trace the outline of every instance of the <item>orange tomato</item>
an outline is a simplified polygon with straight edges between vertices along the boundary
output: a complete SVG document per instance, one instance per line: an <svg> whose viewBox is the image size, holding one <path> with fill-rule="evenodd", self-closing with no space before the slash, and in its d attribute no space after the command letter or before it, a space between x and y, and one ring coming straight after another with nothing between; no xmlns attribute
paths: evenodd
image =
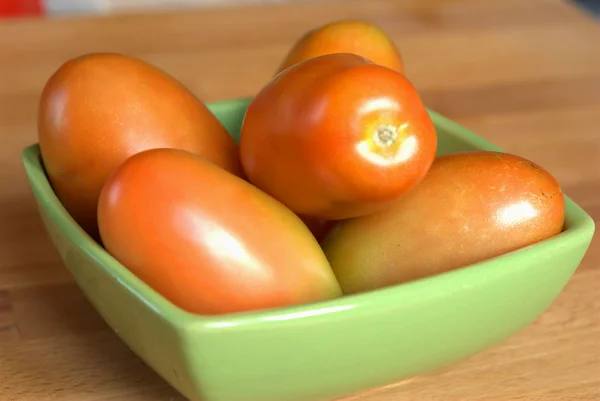
<svg viewBox="0 0 600 401"><path fill-rule="evenodd" d="M201 314L221 314L284 306L328 299L341 295L340 288L320 247L308 229L294 213L247 182L187 151L172 149L153 149L136 154L123 163L108 180L101 193L98 214L101 237L108 252L146 283L175 304L188 311Z"/></svg>
<svg viewBox="0 0 600 401"><path fill-rule="evenodd" d="M321 244L345 293L361 292L430 276L462 267L507 253L558 234L562 230L564 219L564 197L555 178L539 166L523 158L505 153L476 151L442 156L436 160L425 179L413 190L389 208L378 213L338 223Z"/></svg>
<svg viewBox="0 0 600 401"><path fill-rule="evenodd" d="M38 118L38 131L42 157L51 183L59 199L78 223L93 236L97 237L96 213L98 197L104 182L111 172L128 157L143 150L162 147L179 148L193 152L236 174L242 174L238 148L225 129L210 111L180 83L160 70L140 60L117 54L90 54L70 60L61 66L49 79L41 96Z"/></svg>
<svg viewBox="0 0 600 401"><path fill-rule="evenodd" d="M330 23L313 30L304 35L292 48L279 68L279 72L304 60L328 54L339 53L350 53L365 57L375 63L403 73L403 61L400 53L393 41L387 34L377 27L364 21L350 21L344 20Z"/></svg>
<svg viewBox="0 0 600 401"><path fill-rule="evenodd" d="M251 100L241 128L240 150L242 162L246 175L251 182L283 203L298 214L328 220L335 220L359 216L379 210L411 189L424 177L435 157L437 138L433 124L415 88L402 74L352 54L332 54L311 59L300 63L281 72Z"/></svg>

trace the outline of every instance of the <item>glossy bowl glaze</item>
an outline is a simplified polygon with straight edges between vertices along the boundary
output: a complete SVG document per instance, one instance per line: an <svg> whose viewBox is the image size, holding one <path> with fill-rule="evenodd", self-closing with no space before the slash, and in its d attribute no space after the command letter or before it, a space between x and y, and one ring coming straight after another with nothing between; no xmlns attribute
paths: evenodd
<svg viewBox="0 0 600 401"><path fill-rule="evenodd" d="M436 276L388 288L329 301L265 311L218 316L197 316L179 309L143 283L107 253L78 226L58 201L45 175L37 144L23 150L23 162L45 226L62 259L91 303L125 343L156 372L192 401L306 401L330 399L404 379L446 366L484 349L514 334L539 316L560 292L576 269L589 246L594 232L594 221L581 208L566 198L566 230L555 237L487 261ZM500 150L491 144L460 126L432 112L439 137L439 154L475 149ZM210 108L236 139L249 98L211 104Z"/></svg>

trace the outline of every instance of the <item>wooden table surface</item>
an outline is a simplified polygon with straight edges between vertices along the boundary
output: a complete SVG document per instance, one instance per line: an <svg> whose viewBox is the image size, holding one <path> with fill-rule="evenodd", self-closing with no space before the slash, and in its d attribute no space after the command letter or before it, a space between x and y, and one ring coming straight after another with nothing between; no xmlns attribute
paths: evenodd
<svg viewBox="0 0 600 401"><path fill-rule="evenodd" d="M35 112L39 93L48 76L66 59L89 51L119 51L142 57L169 71L207 102L254 94L269 78L295 39L312 27L339 18L361 18L377 23L395 38L405 57L408 76L421 92L428 106L467 126L508 150L536 161L556 175L566 192L596 219L600 217L600 25L570 4L555 0L454 0L450 1L340 0L297 3L279 6L249 6L178 13L81 19L8 21L0 24L0 401L174 401L183 399L131 353L102 321L73 282L43 230L19 160L21 148L36 141ZM595 240L575 276L552 306L533 324L503 343L444 370L409 381L346 398L350 400L506 400L511 399L600 400L600 242Z"/></svg>

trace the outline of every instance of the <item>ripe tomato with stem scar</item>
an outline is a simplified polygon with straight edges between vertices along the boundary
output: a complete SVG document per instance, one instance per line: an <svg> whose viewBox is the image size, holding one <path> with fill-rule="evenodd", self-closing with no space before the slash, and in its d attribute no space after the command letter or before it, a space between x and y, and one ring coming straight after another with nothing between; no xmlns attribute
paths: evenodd
<svg viewBox="0 0 600 401"><path fill-rule="evenodd" d="M242 125L240 147L242 164L249 180L256 186L274 197L300 215L328 220L337 220L360 216L380 210L409 191L423 179L435 158L437 139L432 121L416 90L406 77L397 71L375 64L358 55L340 53L321 56L301 62L279 73L254 97L248 108Z"/></svg>

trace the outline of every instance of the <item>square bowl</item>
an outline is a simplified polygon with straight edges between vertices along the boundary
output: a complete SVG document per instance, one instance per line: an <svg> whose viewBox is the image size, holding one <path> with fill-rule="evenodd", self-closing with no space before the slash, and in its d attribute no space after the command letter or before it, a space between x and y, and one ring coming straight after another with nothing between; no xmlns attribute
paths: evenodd
<svg viewBox="0 0 600 401"><path fill-rule="evenodd" d="M308 401L330 399L408 378L446 366L482 350L514 334L538 317L561 291L578 266L589 246L594 232L594 223L591 217L566 196L566 227L559 235L519 250L460 269L400 285L326 301L290 307L217 316L202 316L189 313L177 307L146 285L113 258L81 229L65 210L51 188L41 161L39 146L35 144L23 150L22 160L45 227L65 264L86 296L106 322L133 351L172 386L192 401ZM471 132L434 112L430 112L438 133L438 154L478 149L501 150ZM210 108L236 140L250 98L210 104Z"/></svg>

